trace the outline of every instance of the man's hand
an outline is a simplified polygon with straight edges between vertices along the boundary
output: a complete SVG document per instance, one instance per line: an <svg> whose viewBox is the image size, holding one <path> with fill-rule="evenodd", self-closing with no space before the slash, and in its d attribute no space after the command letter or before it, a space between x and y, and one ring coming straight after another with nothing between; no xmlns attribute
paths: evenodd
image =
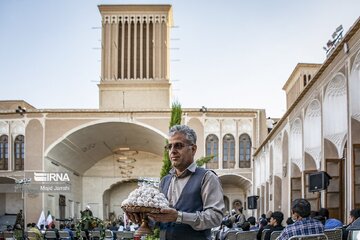
<svg viewBox="0 0 360 240"><path fill-rule="evenodd" d="M144 217L144 213L138 213L130 212L126 212L127 217L129 218L131 222L138 224L141 224L142 220L145 216Z"/></svg>
<svg viewBox="0 0 360 240"><path fill-rule="evenodd" d="M176 221L178 214L177 210L172 208L164 208L166 209L161 209L160 213L152 213L148 214L149 217L155 221L160 222L176 222Z"/></svg>

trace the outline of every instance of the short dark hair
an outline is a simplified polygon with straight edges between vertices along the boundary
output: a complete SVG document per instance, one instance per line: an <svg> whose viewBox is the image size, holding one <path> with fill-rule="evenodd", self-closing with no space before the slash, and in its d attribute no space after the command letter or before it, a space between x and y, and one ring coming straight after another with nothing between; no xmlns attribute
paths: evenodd
<svg viewBox="0 0 360 240"><path fill-rule="evenodd" d="M354 219L356 219L360 217L360 209L352 209L350 212L350 216L354 217Z"/></svg>
<svg viewBox="0 0 360 240"><path fill-rule="evenodd" d="M252 225L255 225L256 224L256 220L255 217L251 216L246 220Z"/></svg>
<svg viewBox="0 0 360 240"><path fill-rule="evenodd" d="M246 221L241 225L242 230L245 231L249 231L250 229L250 223Z"/></svg>
<svg viewBox="0 0 360 240"><path fill-rule="evenodd" d="M265 219L263 219L260 221L260 225L263 227L267 225L268 223L269 222Z"/></svg>
<svg viewBox="0 0 360 240"><path fill-rule="evenodd" d="M292 218L290 217L286 220L286 224L289 225L293 224L294 222Z"/></svg>
<svg viewBox="0 0 360 240"><path fill-rule="evenodd" d="M229 219L224 219L222 222L222 224L229 228L232 228L233 224L231 220Z"/></svg>
<svg viewBox="0 0 360 240"><path fill-rule="evenodd" d="M278 225L281 225L282 221L283 221L284 217L283 213L279 211L276 211L272 213L271 216L276 221Z"/></svg>
<svg viewBox="0 0 360 240"><path fill-rule="evenodd" d="M327 208L321 208L319 211L319 215L326 218L327 219L329 219L329 212Z"/></svg>
<svg viewBox="0 0 360 240"><path fill-rule="evenodd" d="M293 213L297 213L300 217L305 218L310 216L311 210L311 206L309 202L305 199L295 199L292 204L292 209Z"/></svg>

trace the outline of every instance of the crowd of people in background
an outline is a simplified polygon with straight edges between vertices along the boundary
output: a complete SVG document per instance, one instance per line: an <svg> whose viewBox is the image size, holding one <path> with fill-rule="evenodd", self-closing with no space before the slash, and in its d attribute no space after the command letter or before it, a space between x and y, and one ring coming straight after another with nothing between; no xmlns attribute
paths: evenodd
<svg viewBox="0 0 360 240"><path fill-rule="evenodd" d="M253 216L246 218L242 208L238 209L234 209L228 214L224 218L220 227L213 229L216 233L215 240L225 240L229 232L238 231L257 231L257 240L270 240L271 233L275 231L281 232L278 238L280 240L284 240L296 235L301 235L320 234L329 229L342 229L342 239L345 240L348 238L349 228L355 224L360 225L360 209L354 209L350 211L349 219L347 224L342 223L339 219L331 218L328 209L322 208L318 211L311 211L310 203L305 199L298 199L292 202L292 217L290 217L284 221L284 214L279 211L269 212L266 214L262 214L260 218L257 219Z"/></svg>
<svg viewBox="0 0 360 240"><path fill-rule="evenodd" d="M284 214L279 211L270 212L261 215L261 217L257 219L253 216L246 217L243 212L242 208L238 209L234 209L228 214L224 218L220 226L213 230L218 230L215 240L225 240L229 232L234 231L257 231L257 240L261 240L264 231L263 240L270 240L271 233L275 231L281 231L280 235L278 239L283 240L288 239L292 236L297 235L305 235L322 233L328 229L334 229L338 228L342 229L343 235L342 239L346 240L348 236L350 227L356 224L360 227L360 209L354 209L350 211L348 223L345 226L341 221L330 216L328 209L322 208L318 211L311 211L310 203L304 199L296 199L292 205L292 216L284 221ZM59 231L65 231L69 233L69 240L77 240L75 224L58 224L59 228L53 223L49 225L40 225L40 228L34 223L28 223L24 229L19 221L13 226L9 225L6 230L13 233L14 239L19 240L23 239L34 240L43 240L47 231L51 231L55 232L55 236L54 240L60 239ZM107 224L106 229L113 231L113 239L116 240L116 232L121 231L135 231L139 226L129 221L125 223L121 218ZM27 236L27 232L33 232L32 236Z"/></svg>
<svg viewBox="0 0 360 240"><path fill-rule="evenodd" d="M6 231L12 233L15 240L21 240L25 239L30 240L37 240L48 239L59 240L65 238L60 238L59 231L65 231L69 233L68 240L74 240L78 239L76 236L76 232L77 230L74 223L65 224L63 223L57 224L53 223L49 225L41 225L39 226L35 223L28 223L24 229L19 222L14 225L8 225ZM121 218L113 222L110 222L105 226L106 230L110 230L113 234L113 239L116 240L116 232L123 231L136 231L139 226L129 221L125 224ZM55 238L45 238L47 232L55 232ZM96 226L93 230L99 230ZM33 233L35 234L29 234L29 232ZM87 238L90 239L90 236Z"/></svg>

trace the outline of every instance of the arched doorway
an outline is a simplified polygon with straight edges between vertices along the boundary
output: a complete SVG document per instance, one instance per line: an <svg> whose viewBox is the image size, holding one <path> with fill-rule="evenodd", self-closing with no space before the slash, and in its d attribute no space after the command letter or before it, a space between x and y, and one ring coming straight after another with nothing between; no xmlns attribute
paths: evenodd
<svg viewBox="0 0 360 240"><path fill-rule="evenodd" d="M241 176L233 174L225 174L227 175L223 175L219 176L223 189L224 193L224 195L227 199L227 202L225 211L229 211L229 212L234 208L238 208L243 207L245 211L245 204L247 197L250 193L251 187L251 181L243 176Z"/></svg>
<svg viewBox="0 0 360 240"><path fill-rule="evenodd" d="M20 210L24 210L24 202L23 197L21 192L14 192L14 186L16 186L15 179L8 177L0 177L0 189L2 190L0 194L0 216L2 220L6 219L6 221L11 222L15 222L16 216L16 215Z"/></svg>
<svg viewBox="0 0 360 240"><path fill-rule="evenodd" d="M105 219L109 219L109 217L113 215L117 219L123 219L124 212L121 208L121 205L122 201L126 199L130 193L138 187L138 183L136 179L132 179L134 180L122 181L124 182L119 182L110 186L110 188L104 191L103 196L103 202L104 214L103 218Z"/></svg>
<svg viewBox="0 0 360 240"><path fill-rule="evenodd" d="M243 209L243 205L241 201L242 200L237 199L235 200L234 200L232 205L232 209L235 209L237 213L238 212L240 212L238 211Z"/></svg>
<svg viewBox="0 0 360 240"><path fill-rule="evenodd" d="M45 155L45 171L67 172L71 180L71 191L63 194L67 200L75 203L81 209L87 205L91 206L94 216L102 218L108 217L109 213L114 211L119 212L118 208L121 202L117 205L107 198L108 193L102 194L94 194L94 192L103 192L114 184L144 177L159 178L162 164L163 152L166 134L153 127L141 123L129 122L106 122L102 121L89 123L79 126L64 134L62 138L50 146ZM57 192L54 194L45 196L45 204L44 209L47 209L48 198L58 198ZM52 208L52 215L59 216L60 212L60 208L55 204ZM65 217L71 217L67 211Z"/></svg>

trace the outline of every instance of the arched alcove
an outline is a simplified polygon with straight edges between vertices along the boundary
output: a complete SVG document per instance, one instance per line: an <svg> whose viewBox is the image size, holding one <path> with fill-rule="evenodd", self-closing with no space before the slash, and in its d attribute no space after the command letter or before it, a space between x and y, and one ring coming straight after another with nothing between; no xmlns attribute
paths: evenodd
<svg viewBox="0 0 360 240"><path fill-rule="evenodd" d="M336 73L326 87L324 95L323 106L323 136L335 145L337 150L337 157L340 158L342 154L343 147L346 140L347 128L347 102L346 77L341 73ZM333 110L336 109L336 111Z"/></svg>
<svg viewBox="0 0 360 240"><path fill-rule="evenodd" d="M274 211L283 211L282 204L282 184L282 179L278 176L274 176L273 186L274 184L273 201Z"/></svg>
<svg viewBox="0 0 360 240"><path fill-rule="evenodd" d="M198 147L195 155L195 159L205 156L205 146L203 145L199 145L199 143L204 143L204 129L203 125L199 119L195 118L191 118L188 122L187 125L195 131L197 136L197 143Z"/></svg>
<svg viewBox="0 0 360 240"><path fill-rule="evenodd" d="M113 184L110 188L105 190L102 195L103 203L103 218L107 220L110 213L114 213L116 217L117 218L122 217L124 213L125 212L121 209L121 205L122 201L126 199L131 192L137 188L138 188L138 184L136 180L132 181L128 181L120 182Z"/></svg>
<svg viewBox="0 0 360 240"><path fill-rule="evenodd" d="M304 149L305 151L315 163L316 169L320 169L321 153L321 127L322 129L321 122L321 106L319 101L316 99L312 100L306 110L304 124ZM306 155L305 158L306 160Z"/></svg>
<svg viewBox="0 0 360 240"><path fill-rule="evenodd" d="M242 176L241 176L234 174L227 174L223 175L220 175L219 178L221 182L223 188L224 196L227 196L230 205L228 205L229 208L233 208L233 204L235 200L239 200L242 204L247 201L246 200L247 192L251 190L252 182L248 179ZM228 210L232 210L230 209L225 209Z"/></svg>
<svg viewBox="0 0 360 240"><path fill-rule="evenodd" d="M302 139L302 123L300 119L301 118L296 118L291 125L290 134L290 154L291 162L297 165L300 170L303 170L302 149L303 142Z"/></svg>
<svg viewBox="0 0 360 240"><path fill-rule="evenodd" d="M282 172L282 180L281 184L282 194L282 201L281 203L283 212L285 216L290 216L290 196L289 181L289 177L290 173L289 170L290 166L289 161L289 156L288 152L289 146L288 133L284 130L282 141L282 166L281 164Z"/></svg>
<svg viewBox="0 0 360 240"><path fill-rule="evenodd" d="M6 214L16 214L21 210L19 209L23 209L23 201L22 197L21 192L5 192L5 191L0 193L0 216L2 216ZM0 186L2 190L9 189L8 185L9 186L12 186L11 185L15 186L15 180L14 178L6 177L0 177ZM13 220L15 221L15 217Z"/></svg>
<svg viewBox="0 0 360 240"><path fill-rule="evenodd" d="M237 212L241 209L243 209L243 204L241 200L237 199L235 199L232 203L232 209L235 209Z"/></svg>
<svg viewBox="0 0 360 240"><path fill-rule="evenodd" d="M314 159L311 154L305 153L304 164L304 169L305 171L312 170L317 170L318 168L318 167Z"/></svg>
<svg viewBox="0 0 360 240"><path fill-rule="evenodd" d="M349 78L349 95L350 107L351 105L350 111L351 117L357 121L358 122L360 122L360 94L359 96L360 88L360 51L359 51L356 56L352 66L351 71Z"/></svg>

